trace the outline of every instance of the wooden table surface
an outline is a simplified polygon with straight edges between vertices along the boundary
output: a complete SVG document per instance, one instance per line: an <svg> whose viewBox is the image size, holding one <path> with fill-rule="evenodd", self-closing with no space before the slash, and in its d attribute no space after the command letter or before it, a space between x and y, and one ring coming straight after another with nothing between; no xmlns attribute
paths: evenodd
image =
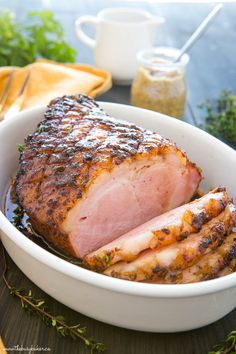
<svg viewBox="0 0 236 354"><path fill-rule="evenodd" d="M115 327L99 322L77 313L56 301L30 282L11 260L9 260L9 279L15 286L31 289L36 296L45 299L54 314L63 314L70 323L80 323L87 327L90 335L107 345L107 353L112 354L205 354L230 331L236 329L236 309L218 322L206 327L188 332L167 334L145 333ZM33 10L50 9L54 11L57 17L64 25L67 37L70 42L78 51L78 62L92 63L92 52L77 40L74 31L74 21L78 16L86 14L95 14L105 7L129 6L145 8L153 13L164 15L166 19L166 23L159 32L157 44L162 45L180 47L203 18L212 9L212 4L158 4L154 2L145 3L144 1L137 2L100 0L60 0L27 1L7 0L0 0L0 11L7 7L16 12L19 19L23 19L27 11ZM226 4L223 10L206 34L190 51L191 60L188 66L188 81L189 93L188 100L193 110L186 109L185 120L191 124L201 123L201 118L197 108L197 104L208 97L216 97L222 89L230 89L236 94L236 66L235 62L236 44L236 4ZM82 343L65 338L61 338L36 317L31 317L22 309L19 300L9 295L8 291L0 278L0 334L6 346L10 348L17 345L25 347L29 346L47 347L51 349L50 353L61 354L82 354L88 352ZM130 87L114 86L111 90L100 97L100 100L129 104ZM0 254L0 270L4 269ZM23 350L22 353L33 353L29 350Z"/></svg>

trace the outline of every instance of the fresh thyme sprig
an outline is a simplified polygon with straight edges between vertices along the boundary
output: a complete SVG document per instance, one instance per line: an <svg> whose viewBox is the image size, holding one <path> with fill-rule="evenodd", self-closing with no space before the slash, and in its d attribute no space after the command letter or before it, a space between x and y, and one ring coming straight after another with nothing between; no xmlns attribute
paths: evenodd
<svg viewBox="0 0 236 354"><path fill-rule="evenodd" d="M225 340L224 340L219 344L213 347L212 351L211 351L207 354L232 354L236 352L236 331L231 331L227 336Z"/></svg>
<svg viewBox="0 0 236 354"><path fill-rule="evenodd" d="M225 90L220 93L220 94L217 100L208 100L200 104L198 108L204 109L206 113L206 117L205 124L200 127L206 130L210 133L218 138L222 139L235 147L236 145L236 96L229 91Z"/></svg>
<svg viewBox="0 0 236 354"><path fill-rule="evenodd" d="M7 278L8 268L6 256L4 249L2 245L3 260L4 266L3 271L2 278L11 295L16 296L21 302L22 308L26 310L28 313L37 315L44 321L46 325L51 326L56 330L57 334L64 337L68 336L75 340L79 339L84 342L84 344L90 348L90 352L91 354L95 352L101 353L106 351L105 345L102 343L94 341L93 339L86 336L87 329L79 324L73 325L68 325L64 317L60 315L54 315L49 312L46 305L44 300L35 298L31 290L27 291L23 289L12 286L9 282Z"/></svg>

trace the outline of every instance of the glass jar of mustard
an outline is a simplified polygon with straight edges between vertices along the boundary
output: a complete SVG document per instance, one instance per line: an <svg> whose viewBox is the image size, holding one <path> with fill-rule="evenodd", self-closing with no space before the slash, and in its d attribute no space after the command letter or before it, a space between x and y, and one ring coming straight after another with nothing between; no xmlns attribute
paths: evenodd
<svg viewBox="0 0 236 354"><path fill-rule="evenodd" d="M179 50L173 48L159 47L144 50L138 53L137 57L138 63L138 69L131 88L131 105L149 109L163 113L173 117L179 118L183 117L185 106L187 91L185 75L185 69L189 59L188 55L184 54L179 61L174 62L174 59L179 55Z"/></svg>

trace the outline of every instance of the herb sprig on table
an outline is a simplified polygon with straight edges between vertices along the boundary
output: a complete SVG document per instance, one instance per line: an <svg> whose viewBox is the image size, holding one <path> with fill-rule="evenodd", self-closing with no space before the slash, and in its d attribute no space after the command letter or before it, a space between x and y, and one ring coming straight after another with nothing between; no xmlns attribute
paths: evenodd
<svg viewBox="0 0 236 354"><path fill-rule="evenodd" d="M215 346L214 346L213 350L208 353L209 354L231 354L236 353L236 331L231 331L233 332L230 332L224 341L223 341L219 344Z"/></svg>
<svg viewBox="0 0 236 354"><path fill-rule="evenodd" d="M230 91L224 90L219 96L219 97L215 103L213 100L209 100L199 105L199 108L206 110L206 117L205 124L201 127L206 130L213 135L236 147L236 97Z"/></svg>
<svg viewBox="0 0 236 354"><path fill-rule="evenodd" d="M66 42L62 25L54 18L54 14L50 11L39 11L29 12L23 23L16 22L14 14L8 10L0 11L0 66L24 66L35 61L36 59L41 57L61 62L75 62L76 51Z"/></svg>
<svg viewBox="0 0 236 354"><path fill-rule="evenodd" d="M54 315L50 313L48 309L44 300L35 298L31 290L26 291L26 290L16 287L10 284L7 278L8 269L6 255L2 245L3 260L4 264L4 268L2 278L5 284L8 289L10 294L16 297L20 300L22 308L26 310L30 314L34 314L40 317L44 321L47 326L51 326L56 330L57 334L64 337L68 336L75 340L79 339L83 341L85 345L90 348L90 353L95 353L93 352L101 353L106 351L105 345L103 343L97 342L90 338L86 336L87 329L79 324L73 325L68 325L64 317L60 315Z"/></svg>

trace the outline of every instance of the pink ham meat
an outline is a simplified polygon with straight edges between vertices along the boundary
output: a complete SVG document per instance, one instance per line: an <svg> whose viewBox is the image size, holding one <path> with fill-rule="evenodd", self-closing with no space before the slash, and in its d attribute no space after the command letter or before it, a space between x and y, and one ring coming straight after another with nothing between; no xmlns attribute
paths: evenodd
<svg viewBox="0 0 236 354"><path fill-rule="evenodd" d="M96 251L91 253L85 257L84 264L88 267L97 271L101 271L122 260L128 262L137 258L141 252L147 249L155 249L186 238L190 233L199 232L204 224L215 218L223 211L230 200L224 188L218 188L205 195L201 198L156 217L131 231Z"/></svg>
<svg viewBox="0 0 236 354"><path fill-rule="evenodd" d="M199 233L192 234L185 240L171 244L158 250L148 250L140 254L138 258L132 262L128 263L124 262L120 262L108 268L103 274L124 279L136 281L142 281L148 279L152 279L159 278L168 279L169 275L176 271L180 271L196 263L206 254L214 250L223 243L225 237L231 233L233 228L236 224L236 209L233 204L229 203L223 212L202 227Z"/></svg>
<svg viewBox="0 0 236 354"><path fill-rule="evenodd" d="M109 116L89 97L82 95L66 96L55 99L49 104L44 120L40 123L36 131L25 139L25 149L20 158L20 165L16 180L16 189L20 204L28 214L35 230L58 248L70 255L81 258L156 216L190 201L198 186L201 179L200 171L175 144L155 133L124 121L119 121Z"/></svg>

